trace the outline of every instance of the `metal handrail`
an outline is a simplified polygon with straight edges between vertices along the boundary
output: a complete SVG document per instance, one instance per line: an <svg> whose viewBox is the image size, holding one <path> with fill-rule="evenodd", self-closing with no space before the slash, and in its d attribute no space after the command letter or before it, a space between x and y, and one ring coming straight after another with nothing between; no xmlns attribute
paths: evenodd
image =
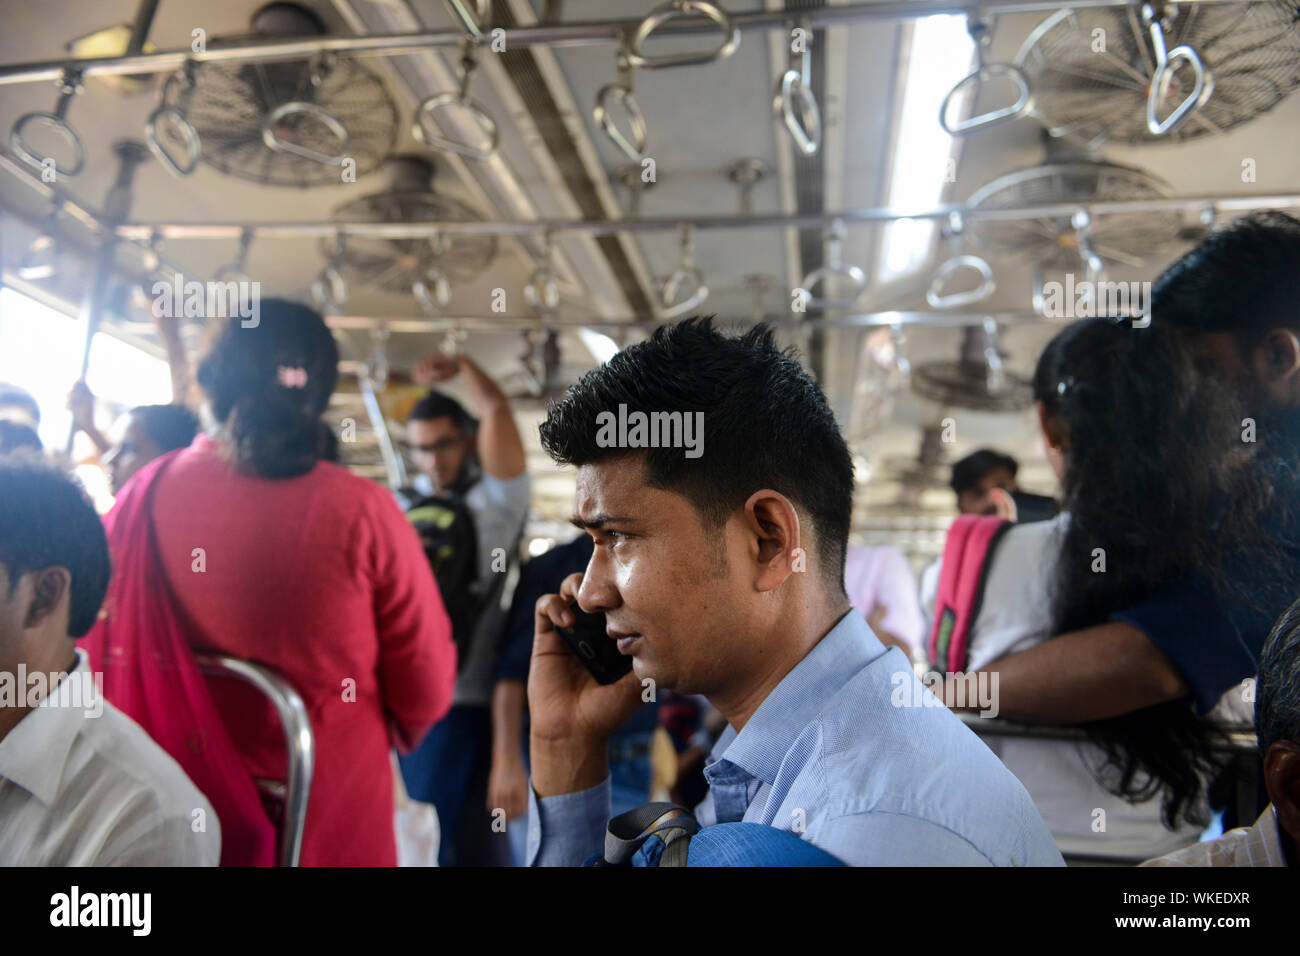
<svg viewBox="0 0 1300 956"><path fill-rule="evenodd" d="M957 716L978 735L1063 741L1084 741L1088 739L1087 731L1082 727L1070 725L1027 724L999 718L985 718L975 713L958 712ZM1237 754L1256 753L1258 749L1255 728L1248 724L1213 724L1214 728L1222 732L1225 739L1215 743L1214 748L1220 752Z"/></svg>
<svg viewBox="0 0 1300 956"><path fill-rule="evenodd" d="M457 46L467 34L463 29L346 37L320 37L248 42L196 52L189 48L133 55L39 61L0 66L0 85L58 79L65 67L76 66L85 77L166 72L179 68L186 62L244 62L300 59L322 51L361 56L386 56L417 53L432 48ZM903 21L941 14L968 15L972 4L940 0L890 0L800 10L798 14L815 28L865 21ZM579 21L503 30L509 50L535 46L573 46L616 41L620 32L634 32L644 21L636 19ZM1072 9L1127 6L1132 0L996 0L979 6L986 14L1044 12ZM784 29L791 12L783 9L729 14L733 24L740 32ZM675 36L718 32L715 21L699 16L663 24L656 32ZM1227 3L1241 0L1180 0L1184 3Z"/></svg>
<svg viewBox="0 0 1300 956"><path fill-rule="evenodd" d="M837 221L858 224L885 224L902 219L943 220L958 212L966 221L1006 222L1047 218L1069 219L1081 208L1079 202L1060 202L1001 209L949 205L915 210L869 207L817 213L730 215L597 220L563 219L390 222L356 221L283 221L254 224L228 223L141 222L117 226L119 237L146 241L154 230L163 238L234 238L247 229L257 236L278 237L332 237L345 233L350 237L394 239L457 235L537 236L548 231L555 236L598 236L676 230L684 223L696 229L815 228ZM1260 209L1300 207L1300 192L1259 195L1206 195L1168 198L1090 201L1084 205L1095 218L1111 214L1198 211L1212 204L1219 213Z"/></svg>
<svg viewBox="0 0 1300 956"><path fill-rule="evenodd" d="M299 865L315 757L315 739L306 708L301 696L284 678L268 667L232 656L212 653L195 653L200 670L207 675L236 678L253 687L269 700L275 708L285 735L287 750L286 778L282 792L277 792L279 788L263 781L255 781L260 788L277 797L282 796L284 810L279 832L277 859L280 866L295 867Z"/></svg>

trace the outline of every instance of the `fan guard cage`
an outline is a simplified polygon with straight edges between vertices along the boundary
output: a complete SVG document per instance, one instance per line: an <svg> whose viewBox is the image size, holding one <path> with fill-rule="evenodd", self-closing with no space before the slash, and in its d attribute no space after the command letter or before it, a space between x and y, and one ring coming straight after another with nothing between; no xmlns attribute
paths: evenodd
<svg viewBox="0 0 1300 956"><path fill-rule="evenodd" d="M1071 162L1050 163L1012 172L996 179L977 190L967 202L970 208L1000 209L1049 204L1077 204L1082 208L1093 202L1168 198L1172 192L1165 182L1141 170L1107 162L1080 160ZM1078 254L1078 238L1069 216L1000 221L971 217L966 228L980 243L1009 255L1025 254L1036 261ZM1144 256L1171 240L1182 224L1178 212L1101 214L1092 221L1088 234L1093 248L1104 259L1140 266ZM1055 256L1044 253L1045 246L1053 248Z"/></svg>
<svg viewBox="0 0 1300 956"><path fill-rule="evenodd" d="M1214 88L1208 100L1173 131L1158 137L1146 128L1146 101L1155 63L1151 40L1136 6L1061 10L1051 15L1029 35L1014 62L1025 73L1034 96L1034 112L1053 134L1096 146L1104 141L1132 145L1180 141L1227 130L1270 109L1300 84L1300 0L1270 0L1266 2L1181 4L1165 37L1168 49L1190 44L1213 76ZM1190 68L1185 64L1177 69L1159 116L1167 116L1190 92ZM1105 52L1093 52L1094 36L1105 37Z"/></svg>
<svg viewBox="0 0 1300 956"><path fill-rule="evenodd" d="M490 235L449 234L438 237L437 242L422 238L389 239L348 236L337 260L347 281L391 292L409 294L413 283L420 279L425 269L434 265L453 282L471 281L485 271L497 254L498 239ZM428 191L385 191L364 196L344 204L334 210L333 219L340 221L388 222L453 221L480 221L483 215L466 203ZM330 257L332 241L321 241L322 257Z"/></svg>
<svg viewBox="0 0 1300 956"><path fill-rule="evenodd" d="M943 361L922 364L913 369L911 381L914 392L945 407L953 406L973 410L993 412L1019 412L1032 405L1032 388L1027 379L1004 370L1002 387L996 392L987 389L987 367L960 361Z"/></svg>
<svg viewBox="0 0 1300 956"><path fill-rule="evenodd" d="M269 148L263 141L262 129L268 115L281 104L295 101L308 102L323 108L339 121L350 136L346 155L356 163L355 173L359 177L373 171L390 152L396 141L399 113L378 74L351 60L299 59L285 62L205 63L198 68L189 107L182 107L183 79L173 74L162 91L165 105L182 108L201 139L201 159L226 174L268 185L306 187L341 183L340 167ZM339 142L319 121L300 117L287 119L278 129L281 138L293 140L300 146L331 156L339 150Z"/></svg>

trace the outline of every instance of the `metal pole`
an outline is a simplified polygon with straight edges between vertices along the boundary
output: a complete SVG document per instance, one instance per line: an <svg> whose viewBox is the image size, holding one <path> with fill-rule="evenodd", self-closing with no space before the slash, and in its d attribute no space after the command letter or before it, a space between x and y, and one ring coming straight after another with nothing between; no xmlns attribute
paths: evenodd
<svg viewBox="0 0 1300 956"><path fill-rule="evenodd" d="M1262 208L1300 207L1300 192L1262 195L1211 195L1133 200L1106 200L1038 204L1000 209L948 205L927 209L905 210L876 207L815 213L673 217L607 220L509 220L384 222L342 221L327 222L205 223L137 223L117 226L117 236L137 240L145 239L154 231L164 238L235 238L246 230L264 238L351 236L373 238L429 238L439 235L537 236L548 232L556 236L596 236L676 230L685 223L699 230L736 230L760 228L815 228L839 218L847 223L887 223L903 219L945 220L955 211L965 219L998 222L1046 218L1069 218L1081 208L1099 217L1109 214L1197 211L1213 207L1217 212L1244 211Z"/></svg>
<svg viewBox="0 0 1300 956"><path fill-rule="evenodd" d="M114 152L119 161L116 179L106 198L104 215L105 233L98 250L90 289L82 309L82 316L85 321L85 332L79 376L83 381L88 371L92 343L101 321L111 281L116 270L116 248L119 241L113 226L126 218L130 208L132 183L136 169L150 154L142 143L127 140L114 143ZM74 422L69 428L66 452L72 454L77 427Z"/></svg>
<svg viewBox="0 0 1300 956"><path fill-rule="evenodd" d="M455 47L466 35L461 30L345 37L325 37L250 42L198 52L188 49L125 56L43 61L0 66L0 85L58 80L65 68L73 66L87 76L170 72L190 60L199 63L269 61L306 58L323 51L356 56L383 56L415 53L432 48ZM977 5L938 0L896 0L882 3L862 3L800 11L798 15L813 28L863 21L901 21L941 14L968 15ZM575 46L614 42L621 33L635 31L641 20L631 19L548 24L502 31L508 48ZM1126 6L1130 0L996 0L977 6L983 14L1002 14ZM785 29L792 12L759 10L732 14L733 22L743 31ZM703 17L670 21L656 33L679 35L716 32L717 27ZM1192 3L1230 3L1242 0L1181 0Z"/></svg>

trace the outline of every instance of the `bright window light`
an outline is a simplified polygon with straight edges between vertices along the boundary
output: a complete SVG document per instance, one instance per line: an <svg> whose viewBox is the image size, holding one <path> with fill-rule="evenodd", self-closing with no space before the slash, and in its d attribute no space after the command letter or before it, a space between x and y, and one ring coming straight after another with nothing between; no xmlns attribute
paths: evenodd
<svg viewBox="0 0 1300 956"><path fill-rule="evenodd" d="M67 394L79 375L84 333L84 319L70 317L10 288L0 289L0 379L32 392L41 409L40 437L48 449L63 450L72 421L66 408ZM102 404L117 410L147 404L166 404L172 399L168 363L105 333L97 333L92 343L87 384Z"/></svg>
<svg viewBox="0 0 1300 956"><path fill-rule="evenodd" d="M967 17L960 15L936 15L914 21L896 150L892 159L888 203L891 208L920 209L937 206L948 179L949 161L953 153L953 139L939 124L939 108L947 92L973 69L975 48L967 29ZM935 227L934 221L902 219L885 227L880 278L887 282L917 270L927 258ZM960 93L954 109L962 109L970 88Z"/></svg>

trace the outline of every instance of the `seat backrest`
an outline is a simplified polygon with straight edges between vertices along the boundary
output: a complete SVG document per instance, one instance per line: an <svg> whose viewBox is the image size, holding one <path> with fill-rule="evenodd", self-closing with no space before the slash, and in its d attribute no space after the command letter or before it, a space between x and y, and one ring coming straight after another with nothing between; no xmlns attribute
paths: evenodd
<svg viewBox="0 0 1300 956"><path fill-rule="evenodd" d="M275 781L255 780L263 792L279 799L283 807L278 843L277 866L296 867L300 859L306 815L314 766L314 735L305 705L296 690L280 675L269 667L226 655L197 651L195 657L202 672L207 676L237 679L254 688L269 700L276 710L285 737L287 761L285 780L282 785Z"/></svg>

